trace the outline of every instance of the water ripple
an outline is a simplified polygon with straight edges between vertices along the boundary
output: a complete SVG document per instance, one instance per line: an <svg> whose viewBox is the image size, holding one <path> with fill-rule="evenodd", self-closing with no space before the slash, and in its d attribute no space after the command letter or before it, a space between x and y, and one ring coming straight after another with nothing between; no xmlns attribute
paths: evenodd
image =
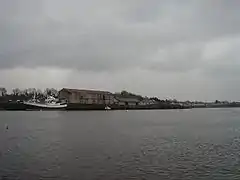
<svg viewBox="0 0 240 180"><path fill-rule="evenodd" d="M173 111L137 111L129 113L121 112L115 112L108 115L102 112L71 112L67 113L47 112L5 113L1 114L4 120L0 122L0 129L5 123L9 124L9 131L0 131L0 180L29 179L87 179L139 179L198 180L210 180L214 179L221 180L240 179L240 137L239 133L240 125L240 113L237 111L218 110L214 111L202 110L198 111L194 110L187 113L181 111L177 112ZM204 117L199 115L204 113Z"/></svg>

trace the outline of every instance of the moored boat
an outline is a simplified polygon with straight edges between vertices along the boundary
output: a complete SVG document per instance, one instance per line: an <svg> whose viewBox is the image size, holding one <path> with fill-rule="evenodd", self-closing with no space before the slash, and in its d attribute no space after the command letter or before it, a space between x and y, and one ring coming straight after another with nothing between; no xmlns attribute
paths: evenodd
<svg viewBox="0 0 240 180"><path fill-rule="evenodd" d="M49 97L44 101L46 102L41 102L38 100L34 98L34 99L27 101L26 101L22 103L26 106L26 110L65 110L67 108L67 104L66 102L62 102L57 99L56 99L53 97Z"/></svg>

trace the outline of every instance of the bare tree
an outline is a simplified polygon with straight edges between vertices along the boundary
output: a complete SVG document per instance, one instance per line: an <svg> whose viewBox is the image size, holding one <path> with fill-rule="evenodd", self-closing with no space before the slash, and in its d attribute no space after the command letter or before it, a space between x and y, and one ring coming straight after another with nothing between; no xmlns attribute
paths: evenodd
<svg viewBox="0 0 240 180"><path fill-rule="evenodd" d="M58 90L53 88L51 88L51 95L55 97L59 96L58 95Z"/></svg>
<svg viewBox="0 0 240 180"><path fill-rule="evenodd" d="M36 93L36 89L34 88L29 88L27 89L29 96L33 97Z"/></svg>
<svg viewBox="0 0 240 180"><path fill-rule="evenodd" d="M6 96L7 92L6 88L2 87L0 87L0 92L1 94L0 95L5 96Z"/></svg>
<svg viewBox="0 0 240 180"><path fill-rule="evenodd" d="M57 97L58 94L58 90L57 90L53 88L46 88L44 92L44 95L47 96L52 96Z"/></svg>
<svg viewBox="0 0 240 180"><path fill-rule="evenodd" d="M21 90L19 88L15 88L12 90L13 94L14 95L18 96L20 94Z"/></svg>
<svg viewBox="0 0 240 180"><path fill-rule="evenodd" d="M45 89L43 94L46 96L47 96L51 95L51 91L50 88L47 88Z"/></svg>

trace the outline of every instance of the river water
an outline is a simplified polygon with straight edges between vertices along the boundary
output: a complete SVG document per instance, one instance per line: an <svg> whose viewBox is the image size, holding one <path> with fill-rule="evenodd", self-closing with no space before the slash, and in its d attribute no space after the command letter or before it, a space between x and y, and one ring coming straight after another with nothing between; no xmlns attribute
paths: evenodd
<svg viewBox="0 0 240 180"><path fill-rule="evenodd" d="M0 180L19 180L52 179L61 180L66 179L75 180L88 180L92 179L105 180L148 179L165 180L215 180L240 179L240 109L227 109L207 109L150 111L124 111L62 112L0 112Z"/></svg>

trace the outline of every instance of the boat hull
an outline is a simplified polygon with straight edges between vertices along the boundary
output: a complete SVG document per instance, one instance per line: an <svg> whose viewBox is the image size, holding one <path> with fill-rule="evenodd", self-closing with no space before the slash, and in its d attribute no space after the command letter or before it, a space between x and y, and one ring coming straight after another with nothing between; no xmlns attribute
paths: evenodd
<svg viewBox="0 0 240 180"><path fill-rule="evenodd" d="M67 106L68 105L48 105L42 104L28 103L24 103L26 111L27 110L66 110Z"/></svg>

